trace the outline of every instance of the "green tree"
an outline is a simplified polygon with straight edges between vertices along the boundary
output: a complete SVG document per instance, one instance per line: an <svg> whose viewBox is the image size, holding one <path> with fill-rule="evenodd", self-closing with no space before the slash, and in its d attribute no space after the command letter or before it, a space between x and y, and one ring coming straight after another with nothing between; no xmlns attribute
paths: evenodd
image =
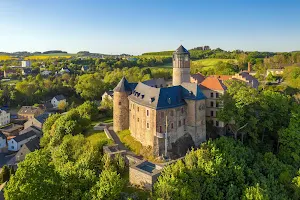
<svg viewBox="0 0 300 200"><path fill-rule="evenodd" d="M6 165L5 164L2 168L0 175L0 184L1 184L9 180L10 176L10 170L8 166Z"/></svg>
<svg viewBox="0 0 300 200"><path fill-rule="evenodd" d="M121 192L124 186L124 182L121 178L119 174L117 174L117 172L107 169L107 170L102 171L99 181L96 184L91 190L91 193L92 199L103 199L112 200L119 199Z"/></svg>
<svg viewBox="0 0 300 200"><path fill-rule="evenodd" d="M35 151L27 155L25 160L18 165L18 169L15 174L10 180L7 185L4 192L5 199L13 200L26 199L46 200L49 199L61 199L61 196L63 196L64 192L63 188L59 184L61 180L58 174L55 170L54 165L49 162L51 158L49 152L42 150L38 150L40 151Z"/></svg>
<svg viewBox="0 0 300 200"><path fill-rule="evenodd" d="M91 100L100 99L101 96L105 89L105 86L102 80L102 77L97 73L93 74L85 74L80 76L76 85L75 86L76 92L83 98L87 100Z"/></svg>

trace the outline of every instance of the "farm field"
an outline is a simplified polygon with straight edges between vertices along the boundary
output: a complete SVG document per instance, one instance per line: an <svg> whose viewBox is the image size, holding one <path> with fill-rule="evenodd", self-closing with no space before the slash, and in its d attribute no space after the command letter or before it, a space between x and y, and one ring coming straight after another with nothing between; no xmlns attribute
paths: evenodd
<svg viewBox="0 0 300 200"><path fill-rule="evenodd" d="M192 61L191 66L200 67L207 69L216 67L216 65L220 62L227 62L225 63L231 62L235 63L238 62L234 59L217 59L211 58L213 59L204 59Z"/></svg>
<svg viewBox="0 0 300 200"><path fill-rule="evenodd" d="M7 60L16 59L8 55L0 55L0 60L5 60L3 61Z"/></svg>
<svg viewBox="0 0 300 200"><path fill-rule="evenodd" d="M58 53L56 54L44 54L36 55L28 56L23 59L28 60L43 60L51 58L70 58L75 55L77 54L70 54Z"/></svg>

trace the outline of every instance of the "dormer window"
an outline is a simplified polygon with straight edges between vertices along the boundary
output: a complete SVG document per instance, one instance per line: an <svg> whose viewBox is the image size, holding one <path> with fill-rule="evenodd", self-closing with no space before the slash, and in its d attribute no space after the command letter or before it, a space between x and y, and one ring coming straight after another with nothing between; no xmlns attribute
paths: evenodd
<svg viewBox="0 0 300 200"><path fill-rule="evenodd" d="M167 102L168 100L168 104L171 104L171 98L168 98Z"/></svg>

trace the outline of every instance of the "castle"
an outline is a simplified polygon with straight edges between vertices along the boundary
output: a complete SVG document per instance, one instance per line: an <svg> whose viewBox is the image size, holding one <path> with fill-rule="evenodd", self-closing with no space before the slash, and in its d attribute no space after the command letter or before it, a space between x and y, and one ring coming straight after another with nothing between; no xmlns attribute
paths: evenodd
<svg viewBox="0 0 300 200"><path fill-rule="evenodd" d="M158 79L154 81L150 81L135 83L129 83L124 76L114 89L113 108L113 117L114 131L130 130L132 137L141 142L143 146L150 146L153 150L153 155L158 156L171 153L181 156L192 146L197 146L206 140L206 107L205 96L202 92L197 83L190 83L190 53L181 45L173 54L173 86L167 88L163 79Z"/></svg>

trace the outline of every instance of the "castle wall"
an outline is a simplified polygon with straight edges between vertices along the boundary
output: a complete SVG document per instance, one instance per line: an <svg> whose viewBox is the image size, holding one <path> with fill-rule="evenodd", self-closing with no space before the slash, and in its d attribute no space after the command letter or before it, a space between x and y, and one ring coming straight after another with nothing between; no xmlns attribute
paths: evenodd
<svg viewBox="0 0 300 200"><path fill-rule="evenodd" d="M126 92L114 92L113 105L113 127L115 132L116 132L128 129L129 127L129 103L128 96Z"/></svg>
<svg viewBox="0 0 300 200"><path fill-rule="evenodd" d="M206 119L212 121L214 126L219 127L224 127L224 122L218 120L217 117L217 113L220 108L221 108L222 104L222 103L219 98L224 94L224 91L218 90L202 90L203 94L207 97L206 102ZM218 97L217 95L218 93Z"/></svg>
<svg viewBox="0 0 300 200"><path fill-rule="evenodd" d="M156 133L156 111L154 110L138 104L132 101L131 100L129 104L130 108L129 115L130 116L129 121L129 129L130 131L132 136L137 140L142 143L143 146L149 146L153 147L154 145L154 137Z"/></svg>
<svg viewBox="0 0 300 200"><path fill-rule="evenodd" d="M205 100L186 100L187 104L187 119L186 132L188 132L192 137L194 141L196 146L200 145L202 142L206 141L206 126L205 107Z"/></svg>

